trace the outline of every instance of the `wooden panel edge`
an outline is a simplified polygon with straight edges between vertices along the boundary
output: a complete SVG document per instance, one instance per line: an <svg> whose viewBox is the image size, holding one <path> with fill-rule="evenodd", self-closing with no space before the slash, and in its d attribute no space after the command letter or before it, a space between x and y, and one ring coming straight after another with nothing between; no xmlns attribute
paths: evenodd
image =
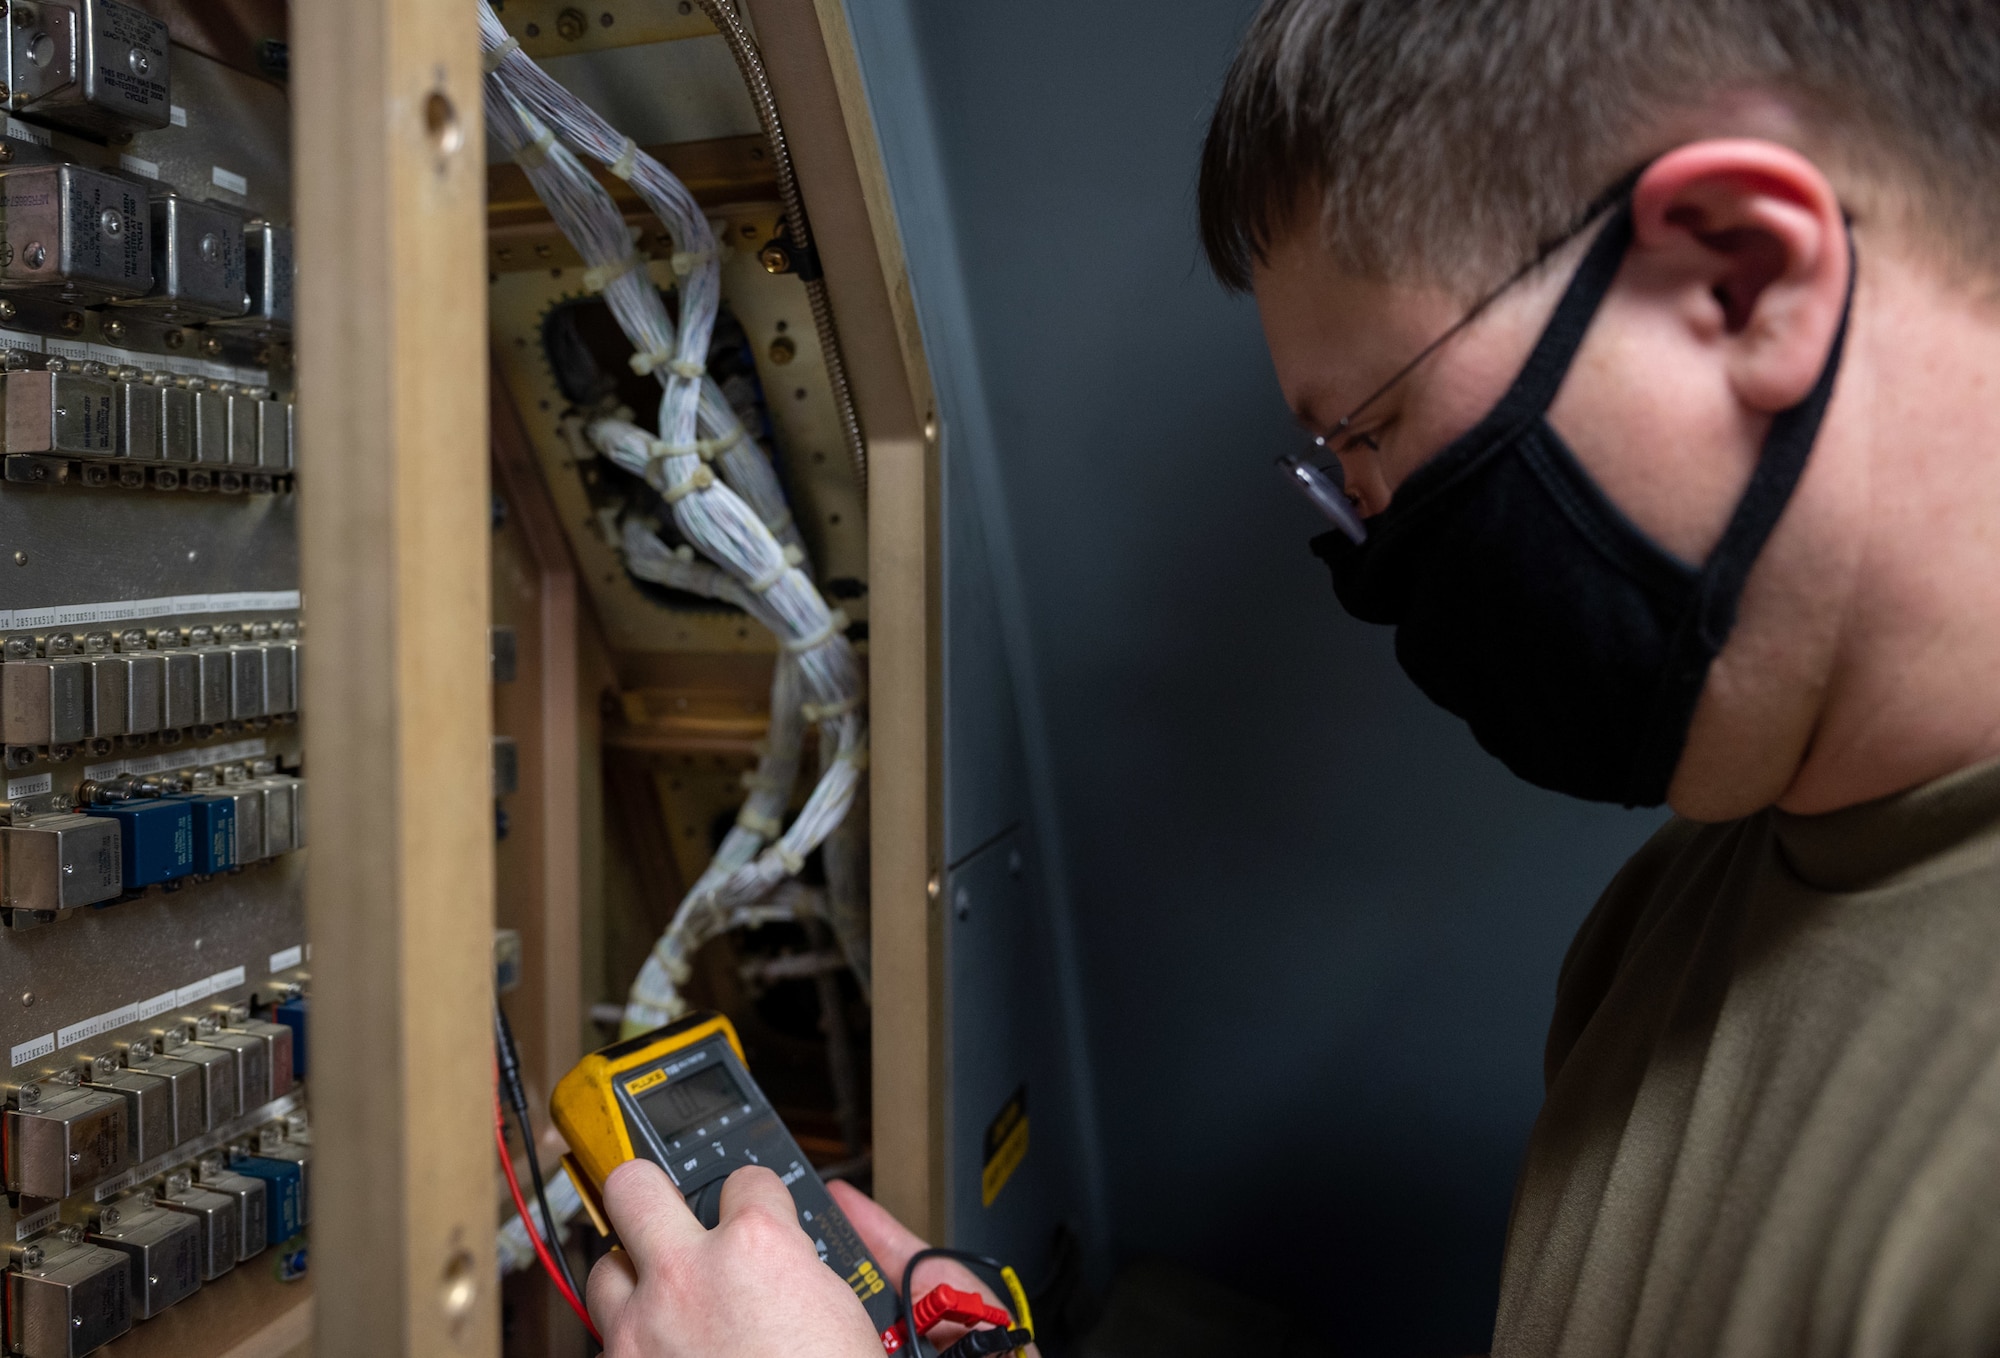
<svg viewBox="0 0 2000 1358"><path fill-rule="evenodd" d="M473 11L455 0L352 0L297 8L293 33L294 157L298 202L302 585L311 640L306 650L306 730L314 796L307 907L314 950L315 1272L315 1351L323 1358L497 1354L499 1325L491 1155L492 855L489 704L485 701L489 568L483 181L478 50Z"/></svg>

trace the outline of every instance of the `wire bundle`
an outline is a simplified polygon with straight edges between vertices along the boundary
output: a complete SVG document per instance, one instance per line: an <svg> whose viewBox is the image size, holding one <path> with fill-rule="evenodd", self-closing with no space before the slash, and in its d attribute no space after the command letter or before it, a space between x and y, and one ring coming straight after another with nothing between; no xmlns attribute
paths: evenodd
<svg viewBox="0 0 2000 1358"><path fill-rule="evenodd" d="M489 136L524 169L560 230L586 261L585 284L600 293L634 350L632 368L662 382L657 436L624 418L592 418L583 431L593 448L656 489L682 535L706 561L667 547L652 524L628 515L619 526L619 544L634 575L734 603L775 634L783 648L773 676L771 729L737 821L649 954L628 996L622 1030L633 1035L669 1021L687 1009L678 992L698 947L730 926L733 914L772 895L847 818L859 793L867 749L861 673L839 609L829 608L807 573L805 553L774 469L705 367L720 302L720 251L712 228L685 185L542 71L506 33L486 0L479 0ZM589 156L629 183L669 232L680 289L680 325L671 319L615 202L578 157ZM858 899L858 854L845 846L830 858L831 917L848 958L865 984L867 957ZM817 783L790 827L783 826L807 721L818 725L823 761Z"/></svg>

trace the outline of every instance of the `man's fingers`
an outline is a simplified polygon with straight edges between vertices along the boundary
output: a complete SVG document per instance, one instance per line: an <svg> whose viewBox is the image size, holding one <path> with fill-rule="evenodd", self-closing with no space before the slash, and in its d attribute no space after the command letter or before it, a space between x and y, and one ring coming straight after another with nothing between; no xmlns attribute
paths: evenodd
<svg viewBox="0 0 2000 1358"><path fill-rule="evenodd" d="M732 1219L747 1209L761 1207L778 1217L797 1222L797 1208L788 1189L774 1172L764 1166L747 1166L733 1172L724 1182L719 1203L718 1227L727 1226Z"/></svg>
<svg viewBox="0 0 2000 1358"><path fill-rule="evenodd" d="M585 1304L600 1334L609 1333L615 1326L620 1315L636 1288L636 1274L631 1258L621 1249L615 1249L599 1260L586 1279Z"/></svg>
<svg viewBox="0 0 2000 1358"><path fill-rule="evenodd" d="M631 1254L638 1270L648 1270L671 1246L700 1238L702 1228L680 1193L663 1170L649 1161L632 1160L618 1166L606 1179L602 1193L605 1210L625 1250Z"/></svg>

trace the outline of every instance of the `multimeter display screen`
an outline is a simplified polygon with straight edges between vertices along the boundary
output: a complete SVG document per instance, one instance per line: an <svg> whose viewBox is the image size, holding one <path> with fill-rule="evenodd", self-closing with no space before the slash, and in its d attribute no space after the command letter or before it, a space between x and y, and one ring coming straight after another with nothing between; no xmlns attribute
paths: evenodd
<svg viewBox="0 0 2000 1358"><path fill-rule="evenodd" d="M727 1069L718 1063L684 1078L675 1080L640 1098L638 1102L646 1116L662 1136L673 1136L708 1119L714 1114L731 1109L746 1102Z"/></svg>

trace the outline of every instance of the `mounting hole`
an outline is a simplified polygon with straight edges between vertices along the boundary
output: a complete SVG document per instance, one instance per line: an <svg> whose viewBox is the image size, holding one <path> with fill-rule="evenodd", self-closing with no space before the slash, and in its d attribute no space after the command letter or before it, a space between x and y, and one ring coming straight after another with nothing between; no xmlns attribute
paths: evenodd
<svg viewBox="0 0 2000 1358"><path fill-rule="evenodd" d="M448 96L441 91L434 91L425 99L424 112L426 131L440 155L454 156L463 146L464 134L454 104Z"/></svg>

